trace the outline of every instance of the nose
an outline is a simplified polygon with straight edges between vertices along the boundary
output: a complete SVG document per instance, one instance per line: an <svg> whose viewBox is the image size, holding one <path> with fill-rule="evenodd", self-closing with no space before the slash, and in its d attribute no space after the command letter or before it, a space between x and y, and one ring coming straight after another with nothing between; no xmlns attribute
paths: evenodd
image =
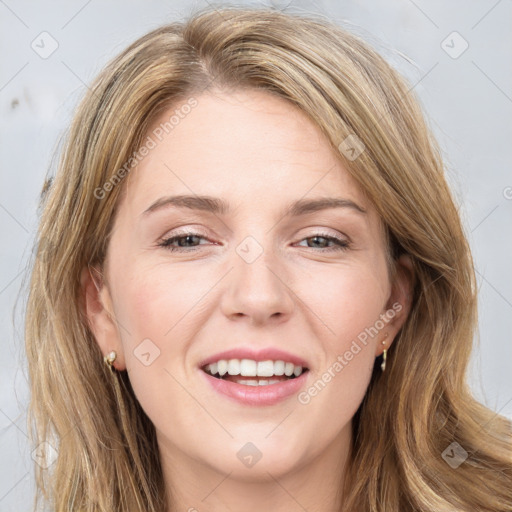
<svg viewBox="0 0 512 512"><path fill-rule="evenodd" d="M268 250L264 250L255 260L245 259L242 252L233 254L233 269L228 275L226 285L221 302L222 313L232 320L244 320L254 325L263 325L270 322L280 323L290 317L294 306L294 294L278 259Z"/></svg>

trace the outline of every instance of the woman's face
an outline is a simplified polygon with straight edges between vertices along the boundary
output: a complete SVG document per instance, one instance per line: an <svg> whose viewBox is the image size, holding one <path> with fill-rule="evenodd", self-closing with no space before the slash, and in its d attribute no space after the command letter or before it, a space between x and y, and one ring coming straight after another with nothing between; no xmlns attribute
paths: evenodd
<svg viewBox="0 0 512 512"><path fill-rule="evenodd" d="M93 330L104 354L117 350L116 369L126 369L138 400L156 428L160 448L165 460L176 462L190 461L223 473L252 479L269 471L276 477L332 453L338 461L350 443L351 420L365 395L376 357L382 353L382 339L389 347L405 316L405 279L399 271L397 281L391 283L387 265L385 239L379 218L349 173L345 170L319 129L301 112L283 100L261 91L197 95L191 109L174 106L160 116L145 138L149 152L127 178L126 194L120 202L104 270L106 282L99 295L105 310L91 314ZM208 375L202 367L212 362L211 372L228 370L223 379ZM179 122L162 126L178 110ZM292 379L282 372L298 372L302 365L303 374Z"/></svg>

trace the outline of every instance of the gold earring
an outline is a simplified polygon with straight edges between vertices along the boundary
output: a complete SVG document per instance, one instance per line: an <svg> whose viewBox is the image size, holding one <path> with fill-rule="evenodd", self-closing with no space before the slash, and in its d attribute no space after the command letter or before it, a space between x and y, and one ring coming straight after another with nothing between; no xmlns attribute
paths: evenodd
<svg viewBox="0 0 512 512"><path fill-rule="evenodd" d="M109 367L112 372L114 369L113 364L117 356L117 354L115 351L111 351L104 357L104 361Z"/></svg>
<svg viewBox="0 0 512 512"><path fill-rule="evenodd" d="M383 356L383 360L381 364L381 368L382 372L384 372L386 367L387 351L386 347L385 349L384 347L382 355ZM386 333L384 339L381 343L382 343L385 347L386 343L384 340L388 337L388 333Z"/></svg>

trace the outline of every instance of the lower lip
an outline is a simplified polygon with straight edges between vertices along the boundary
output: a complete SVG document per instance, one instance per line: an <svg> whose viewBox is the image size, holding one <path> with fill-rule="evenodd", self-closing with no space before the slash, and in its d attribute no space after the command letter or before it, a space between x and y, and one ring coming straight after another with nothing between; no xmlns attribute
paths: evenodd
<svg viewBox="0 0 512 512"><path fill-rule="evenodd" d="M249 386L217 378L210 375L200 369L200 371L215 391L234 400L239 403L246 405L258 406L273 405L297 393L305 384L309 371L305 371L298 377L277 383L261 386Z"/></svg>

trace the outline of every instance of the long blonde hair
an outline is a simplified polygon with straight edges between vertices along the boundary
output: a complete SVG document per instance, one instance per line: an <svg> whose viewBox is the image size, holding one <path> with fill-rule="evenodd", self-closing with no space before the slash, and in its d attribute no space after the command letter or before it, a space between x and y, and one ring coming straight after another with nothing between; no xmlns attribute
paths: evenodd
<svg viewBox="0 0 512 512"><path fill-rule="evenodd" d="M85 319L80 275L84 266L102 267L116 210L126 177L153 119L165 109L212 89L259 88L289 101L306 113L324 132L332 147L376 208L387 228L392 255L410 254L416 275L410 315L389 351L385 374L375 369L367 393L354 418L352 455L344 482L340 482L346 512L447 511L512 511L512 441L510 421L475 401L465 380L476 323L475 277L470 252L454 202L446 184L440 152L408 83L359 38L318 17L291 15L266 9L225 8L202 10L185 23L170 23L139 38L106 66L78 106L56 174L42 196L38 246L29 285L25 335L31 387L30 420L34 445L55 446L58 456L48 470L35 465L39 493L57 510L166 512L170 505L162 475L154 428L135 397L125 372L110 373ZM365 146L356 160L340 149L350 135ZM459 456L459 467L447 463L446 454Z"/></svg>

